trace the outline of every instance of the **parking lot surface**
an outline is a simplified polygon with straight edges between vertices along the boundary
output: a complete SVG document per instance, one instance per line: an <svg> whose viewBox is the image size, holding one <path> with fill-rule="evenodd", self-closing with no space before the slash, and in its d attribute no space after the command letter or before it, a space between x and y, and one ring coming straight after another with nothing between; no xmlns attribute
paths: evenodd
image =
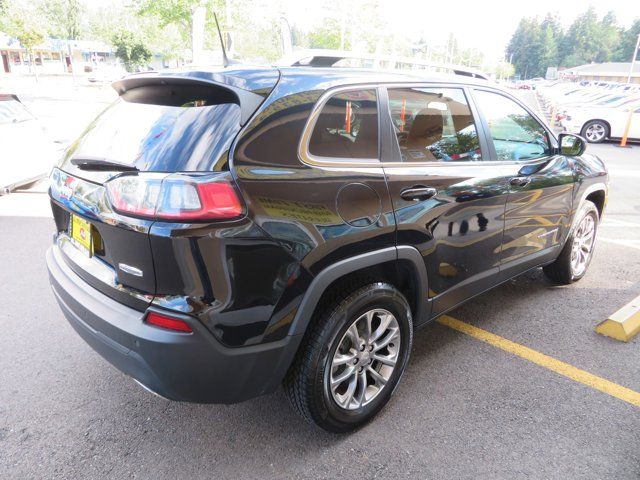
<svg viewBox="0 0 640 480"><path fill-rule="evenodd" d="M0 323L0 478L395 478L594 478L637 479L640 475L640 408L437 322L417 333L410 365L393 401L374 421L353 435L330 435L302 421L291 411L282 392L230 406L172 403L149 394L105 362L82 341L62 317L49 286L43 257L53 231L45 193L16 193L0 199L1 302ZM596 334L594 326L640 293L640 146L625 150L611 144L590 146L590 151L601 156L610 168L612 192L589 273L583 280L569 287L555 287L544 279L540 270L533 271L471 301L449 314L457 319L629 389L640 393L640 336L625 344Z"/></svg>

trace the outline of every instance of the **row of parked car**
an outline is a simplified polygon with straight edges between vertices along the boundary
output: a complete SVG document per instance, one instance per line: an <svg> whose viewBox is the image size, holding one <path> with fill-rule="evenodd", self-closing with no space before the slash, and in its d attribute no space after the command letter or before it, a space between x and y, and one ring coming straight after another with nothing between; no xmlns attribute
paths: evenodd
<svg viewBox="0 0 640 480"><path fill-rule="evenodd" d="M20 100L17 95L0 93L0 144L3 150L2 161L0 165L0 195L19 189L28 188L47 176L61 154L64 146L61 141L54 141L36 117Z"/></svg>
<svg viewBox="0 0 640 480"><path fill-rule="evenodd" d="M625 84L610 82L578 82L557 81L539 85L536 90L542 106L556 118L550 119L568 133L580 134L592 143L599 143L604 141L622 138L629 124L627 135L629 140L640 141L640 84Z"/></svg>

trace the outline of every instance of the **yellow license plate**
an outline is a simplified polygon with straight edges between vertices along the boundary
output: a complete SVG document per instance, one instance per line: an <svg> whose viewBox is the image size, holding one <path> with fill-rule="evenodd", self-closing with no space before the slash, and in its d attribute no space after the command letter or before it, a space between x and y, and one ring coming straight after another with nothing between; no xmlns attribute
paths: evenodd
<svg viewBox="0 0 640 480"><path fill-rule="evenodd" d="M92 254L92 245L91 224L82 218L72 214L71 217L71 237L90 257Z"/></svg>

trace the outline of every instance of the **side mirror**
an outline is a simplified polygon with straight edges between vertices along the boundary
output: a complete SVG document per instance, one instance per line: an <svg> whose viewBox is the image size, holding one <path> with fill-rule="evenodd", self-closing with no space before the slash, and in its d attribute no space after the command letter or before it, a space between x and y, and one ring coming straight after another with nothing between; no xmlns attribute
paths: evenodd
<svg viewBox="0 0 640 480"><path fill-rule="evenodd" d="M582 137L578 135L565 133L561 133L559 136L559 145L560 143L559 153L562 155L569 156L573 157L582 155L585 151L587 146L587 141Z"/></svg>

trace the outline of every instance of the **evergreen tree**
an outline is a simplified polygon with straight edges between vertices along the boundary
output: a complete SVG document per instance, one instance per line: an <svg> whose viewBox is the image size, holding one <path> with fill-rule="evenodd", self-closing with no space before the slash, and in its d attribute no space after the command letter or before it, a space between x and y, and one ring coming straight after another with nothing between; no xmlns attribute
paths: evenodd
<svg viewBox="0 0 640 480"><path fill-rule="evenodd" d="M601 46L601 27L598 21L594 7L589 7L587 11L576 18L569 28L566 37L566 56L563 60L563 66L570 67L592 62L597 61Z"/></svg>
<svg viewBox="0 0 640 480"><path fill-rule="evenodd" d="M615 53L615 61L630 62L632 58L633 51L636 45L637 39L640 32L640 18L637 18L629 29L621 32L619 46ZM640 54L636 53L638 59L640 58Z"/></svg>

